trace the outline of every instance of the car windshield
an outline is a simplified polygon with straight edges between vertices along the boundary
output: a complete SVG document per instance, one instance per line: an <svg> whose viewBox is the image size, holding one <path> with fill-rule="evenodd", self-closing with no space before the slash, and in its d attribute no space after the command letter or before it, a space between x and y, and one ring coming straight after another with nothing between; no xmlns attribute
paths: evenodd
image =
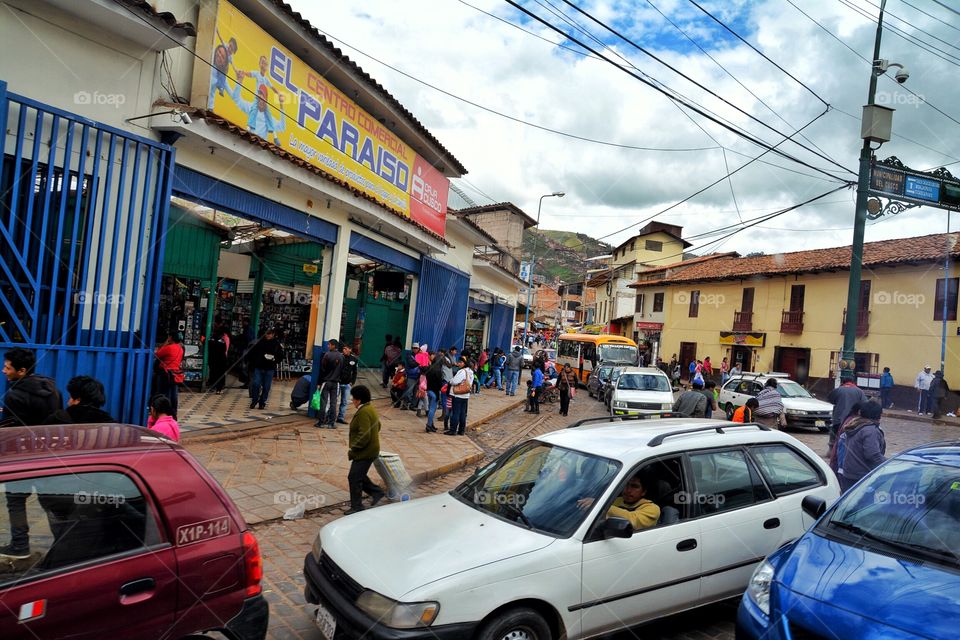
<svg viewBox="0 0 960 640"><path fill-rule="evenodd" d="M615 461L535 441L530 441L507 452L475 474L450 493L478 510L487 512L523 527L562 537L570 536L590 511L578 505L578 501L589 497L591 503L597 500L615 476L620 465Z"/></svg>
<svg viewBox="0 0 960 640"><path fill-rule="evenodd" d="M777 389L782 397L791 398L807 398L811 397L808 391L798 383L791 381L778 380L778 385Z"/></svg>
<svg viewBox="0 0 960 640"><path fill-rule="evenodd" d="M853 545L880 551L891 551L900 556L906 555L920 561L930 561L956 568L960 566L960 530L957 526L957 515L960 511L960 468L930 463L893 459L846 494L827 520L818 526L818 532L842 535Z"/></svg>
<svg viewBox="0 0 960 640"><path fill-rule="evenodd" d="M637 360L638 351L637 347L626 345L618 345L613 344L609 345L601 345L599 348L599 360L603 361L627 363L634 364Z"/></svg>
<svg viewBox="0 0 960 640"><path fill-rule="evenodd" d="M597 373L597 378L602 381L608 380L610 376L611 370L612 372L612 367L601 367Z"/></svg>
<svg viewBox="0 0 960 640"><path fill-rule="evenodd" d="M656 391L663 391L668 392L672 391L671 386L666 377L652 374L627 373L620 376L618 380L618 389L625 390Z"/></svg>

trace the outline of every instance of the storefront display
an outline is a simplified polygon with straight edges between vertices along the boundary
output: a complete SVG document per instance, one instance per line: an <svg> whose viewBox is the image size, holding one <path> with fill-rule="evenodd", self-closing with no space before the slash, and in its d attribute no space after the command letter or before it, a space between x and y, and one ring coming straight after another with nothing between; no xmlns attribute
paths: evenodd
<svg viewBox="0 0 960 640"><path fill-rule="evenodd" d="M204 334L210 289L203 287L200 280L180 278L175 275L165 274L162 279L158 325L158 330L162 334L172 330L180 333L185 352L185 357L183 363L184 379L186 383L202 381L203 360L201 346L201 339ZM157 340L158 345L165 339L165 335L158 335Z"/></svg>
<svg viewBox="0 0 960 640"><path fill-rule="evenodd" d="M306 358L306 350L310 334L309 329L311 306L311 293L281 289L264 289L260 318L260 333L271 327L276 331L284 345L286 354L284 369L292 373L309 373L312 369L311 361Z"/></svg>
<svg viewBox="0 0 960 640"><path fill-rule="evenodd" d="M464 350L468 350L473 354L479 353L482 349L487 315L471 309L468 313L465 336L464 346Z"/></svg>

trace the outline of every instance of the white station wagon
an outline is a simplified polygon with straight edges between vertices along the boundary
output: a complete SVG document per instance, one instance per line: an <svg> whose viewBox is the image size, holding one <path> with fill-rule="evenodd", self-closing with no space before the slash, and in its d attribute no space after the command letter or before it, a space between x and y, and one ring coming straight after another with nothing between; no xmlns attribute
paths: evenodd
<svg viewBox="0 0 960 640"><path fill-rule="evenodd" d="M800 509L806 495L832 501L840 495L835 475L813 451L787 434L755 425L692 419L628 420L601 418L525 442L500 456L451 492L347 516L322 528L305 560L306 601L317 605L316 623L327 638L533 640L590 638L657 618L742 594L756 565L783 544L800 536L814 521ZM653 506L642 503L649 520L636 530L627 517L609 516L608 511L621 493L638 491L639 480Z"/></svg>

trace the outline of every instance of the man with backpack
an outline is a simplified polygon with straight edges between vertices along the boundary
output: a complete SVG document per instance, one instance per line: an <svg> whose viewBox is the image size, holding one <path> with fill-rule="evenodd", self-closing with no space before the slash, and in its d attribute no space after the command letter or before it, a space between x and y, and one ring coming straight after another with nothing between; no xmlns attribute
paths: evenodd
<svg viewBox="0 0 960 640"><path fill-rule="evenodd" d="M503 371L506 361L506 357L500 347L496 348L492 357L490 365L492 374L488 384L489 388L496 387L499 391L504 391Z"/></svg>
<svg viewBox="0 0 960 640"><path fill-rule="evenodd" d="M885 436L879 424L883 408L877 403L870 400L859 405L859 415L851 418L843 425L830 454L830 465L837 475L840 485L841 491L846 491L871 471L885 461Z"/></svg>

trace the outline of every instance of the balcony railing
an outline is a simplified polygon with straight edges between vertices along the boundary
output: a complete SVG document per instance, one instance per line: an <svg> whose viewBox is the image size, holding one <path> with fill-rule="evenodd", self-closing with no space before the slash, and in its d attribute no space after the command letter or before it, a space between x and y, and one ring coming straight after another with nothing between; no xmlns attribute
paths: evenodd
<svg viewBox="0 0 960 640"><path fill-rule="evenodd" d="M869 317L870 311L865 309L860 309L858 312L856 328L856 337L863 337L869 334ZM841 334L844 334L846 330L847 314L847 310L844 308L843 317L843 323L841 327Z"/></svg>
<svg viewBox="0 0 960 640"><path fill-rule="evenodd" d="M748 332L752 331L752 323L753 311L734 311L733 330L735 332Z"/></svg>
<svg viewBox="0 0 960 640"><path fill-rule="evenodd" d="M803 331L803 321L804 313L802 310L790 311L784 310L782 314L781 329L781 333L788 334L801 334Z"/></svg>

